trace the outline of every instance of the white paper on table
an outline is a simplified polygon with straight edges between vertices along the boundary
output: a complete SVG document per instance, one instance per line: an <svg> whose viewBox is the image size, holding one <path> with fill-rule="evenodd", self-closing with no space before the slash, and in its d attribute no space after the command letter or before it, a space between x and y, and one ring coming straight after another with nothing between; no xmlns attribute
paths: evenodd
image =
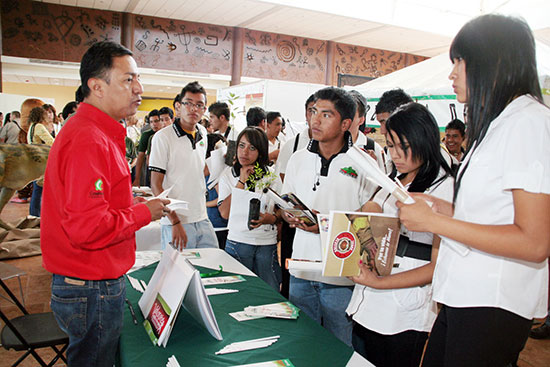
<svg viewBox="0 0 550 367"><path fill-rule="evenodd" d="M264 318L267 316L261 315L247 315L245 311L243 310L244 311L240 311L229 313L229 315L235 319L240 322L242 321L246 321L256 319Z"/></svg>
<svg viewBox="0 0 550 367"><path fill-rule="evenodd" d="M206 288L206 294L207 296L223 294L234 293L238 292L239 291L235 289L217 288Z"/></svg>
<svg viewBox="0 0 550 367"><path fill-rule="evenodd" d="M208 189L212 189L218 182L221 175L227 166L225 163L225 156L227 152L227 146L224 144L221 148L213 150L210 156L206 161L207 166L210 173L208 185Z"/></svg>

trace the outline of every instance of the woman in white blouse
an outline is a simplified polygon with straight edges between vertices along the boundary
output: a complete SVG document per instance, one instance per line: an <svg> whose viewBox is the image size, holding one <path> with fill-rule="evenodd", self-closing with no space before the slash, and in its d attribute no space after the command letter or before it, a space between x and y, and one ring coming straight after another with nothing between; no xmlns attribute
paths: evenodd
<svg viewBox="0 0 550 367"><path fill-rule="evenodd" d="M389 276L379 277L369 270L365 264L361 264L361 276L351 278L357 283L350 303L346 311L354 320L352 342L354 349L378 367L407 366L419 366L426 340L437 315L436 305L432 300L430 285L438 252L440 238L429 233L407 231L403 226L401 233L394 268ZM444 200L452 200L454 180L449 167L441 153L439 129L434 117L422 104L410 103L401 107L388 118L386 124L387 133L386 137L390 155L400 174L397 179L410 192L428 193ZM374 195L373 199L364 205L362 210L397 215L396 199L386 190L381 189Z"/></svg>
<svg viewBox="0 0 550 367"><path fill-rule="evenodd" d="M433 282L433 299L443 305L431 332L422 366L507 366L521 350L527 338L533 318L547 315L548 269L547 259L550 254L550 110L543 105L536 65L534 38L528 26L523 20L496 15L485 15L472 20L461 29L453 41L450 52L453 69L450 75L458 102L468 103L467 122L467 151L458 172L453 203L429 196L416 195L416 204L400 206L400 219L409 230L432 232L442 237ZM432 202L431 208L425 200Z"/></svg>

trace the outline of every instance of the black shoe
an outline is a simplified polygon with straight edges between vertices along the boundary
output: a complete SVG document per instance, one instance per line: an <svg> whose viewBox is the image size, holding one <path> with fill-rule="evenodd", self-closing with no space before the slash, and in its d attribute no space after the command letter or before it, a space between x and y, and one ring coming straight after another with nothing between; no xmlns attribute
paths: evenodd
<svg viewBox="0 0 550 367"><path fill-rule="evenodd" d="M550 326L546 323L541 326L530 330L529 337L536 339L550 339Z"/></svg>

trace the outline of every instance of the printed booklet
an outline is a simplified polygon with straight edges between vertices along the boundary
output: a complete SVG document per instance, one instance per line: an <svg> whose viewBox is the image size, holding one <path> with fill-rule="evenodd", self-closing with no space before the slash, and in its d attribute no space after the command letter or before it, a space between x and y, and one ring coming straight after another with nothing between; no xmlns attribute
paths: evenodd
<svg viewBox="0 0 550 367"><path fill-rule="evenodd" d="M359 259L372 270L382 276L389 275L392 269L399 239L400 223L398 217L376 213L331 211L328 221L328 234L320 234L324 245L323 276L355 276L360 274ZM320 227L327 227L324 216L323 223ZM320 228L321 233L324 228Z"/></svg>
<svg viewBox="0 0 550 367"><path fill-rule="evenodd" d="M316 216L295 194L291 193L280 195L269 187L263 191L275 202L275 204L290 216L303 220L307 226L309 226L317 224Z"/></svg>

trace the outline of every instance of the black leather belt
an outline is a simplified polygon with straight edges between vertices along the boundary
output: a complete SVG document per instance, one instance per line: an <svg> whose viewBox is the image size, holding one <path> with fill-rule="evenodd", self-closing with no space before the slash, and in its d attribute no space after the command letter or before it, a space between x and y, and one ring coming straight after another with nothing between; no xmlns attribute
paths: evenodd
<svg viewBox="0 0 550 367"><path fill-rule="evenodd" d="M427 261L431 261L431 254L432 246L430 245L419 242L409 240L409 238L403 235L400 235L396 255L402 257L408 257Z"/></svg>

